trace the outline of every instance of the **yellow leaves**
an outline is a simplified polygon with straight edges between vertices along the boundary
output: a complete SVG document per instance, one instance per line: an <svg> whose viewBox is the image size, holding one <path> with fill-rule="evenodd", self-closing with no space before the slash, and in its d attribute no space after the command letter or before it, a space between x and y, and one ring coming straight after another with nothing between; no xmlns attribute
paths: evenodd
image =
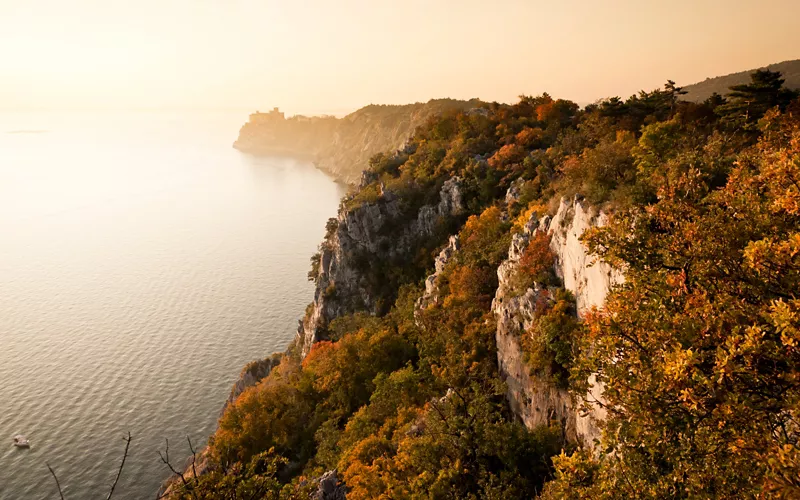
<svg viewBox="0 0 800 500"><path fill-rule="evenodd" d="M535 213L539 217L547 213L547 206L543 203L530 202L528 206L513 222L513 232L521 232L525 226Z"/></svg>
<svg viewBox="0 0 800 500"><path fill-rule="evenodd" d="M475 215L471 215L466 222L464 226L463 230L465 234L470 235L478 231L479 225L479 217Z"/></svg>
<svg viewBox="0 0 800 500"><path fill-rule="evenodd" d="M473 215L469 217L462 231L462 239L465 244L472 243L476 243L481 239L491 235L491 228L499 222L502 214L500 209L496 206L491 206L485 210L478 216Z"/></svg>
<svg viewBox="0 0 800 500"><path fill-rule="evenodd" d="M545 135L543 130L538 127L534 128L526 127L515 136L515 143L526 148L531 148L539 144Z"/></svg>
<svg viewBox="0 0 800 500"><path fill-rule="evenodd" d="M561 454L552 458L557 480L546 484L541 498L546 499L579 498L599 498L587 489L598 479L597 475L601 465L589 450L583 449L568 456L562 449Z"/></svg>
<svg viewBox="0 0 800 500"><path fill-rule="evenodd" d="M784 153L781 158L770 165L766 170L764 175L765 181L769 183L773 189L774 200L772 206L774 212L778 213L783 212L793 215L800 215L800 183L800 156L796 151L793 157L788 157L788 153Z"/></svg>
<svg viewBox="0 0 800 500"><path fill-rule="evenodd" d="M690 378L692 366L697 362L697 354L691 349L683 350L679 349L673 351L665 356L665 363L664 370L666 375L674 381L678 381Z"/></svg>
<svg viewBox="0 0 800 500"><path fill-rule="evenodd" d="M768 198L771 202L771 208L774 213L782 213L796 216L800 214L800 129L796 124L788 125L789 129L777 134L766 134L759 144L759 152L755 159L760 165L758 179L762 184ZM787 123L782 125L787 128Z"/></svg>
<svg viewBox="0 0 800 500"><path fill-rule="evenodd" d="M527 152L522 146L515 144L506 144L497 151L489 158L488 162L491 167L498 168L515 163L521 162L525 156Z"/></svg>
<svg viewBox="0 0 800 500"><path fill-rule="evenodd" d="M769 272L778 273L797 271L800 267L800 232L793 232L788 234L785 240L777 241L771 238L767 238L757 241L748 244L743 254L747 265L759 274L765 274Z"/></svg>
<svg viewBox="0 0 800 500"><path fill-rule="evenodd" d="M666 282L671 291L672 296L679 296L684 294L688 292L686 281L687 276L684 270L679 271L668 274L666 278Z"/></svg>
<svg viewBox="0 0 800 500"><path fill-rule="evenodd" d="M730 352L731 351L721 348L717 348L717 357L714 372L716 375L716 383L720 384L724 383L725 379L730 377L734 371L734 364L733 357Z"/></svg>
<svg viewBox="0 0 800 500"><path fill-rule="evenodd" d="M742 449L746 448L748 444L744 439L738 438L732 442L729 446L729 450L734 453L739 454L742 452Z"/></svg>
<svg viewBox="0 0 800 500"><path fill-rule="evenodd" d="M626 144L632 147L636 144L636 138L634 133L630 131L626 130L616 130L615 142L622 144Z"/></svg>
<svg viewBox="0 0 800 500"><path fill-rule="evenodd" d="M698 401L695 396L691 389L687 388L681 390L679 394L679 399L688 407L693 410L697 410L699 406Z"/></svg>
<svg viewBox="0 0 800 500"><path fill-rule="evenodd" d="M776 447L768 456L766 462L769 468L769 473L764 486L765 491L773 495L777 498L796 498L800 497L800 449L796 444L786 443L781 446Z"/></svg>
<svg viewBox="0 0 800 500"><path fill-rule="evenodd" d="M789 188L781 195L776 198L773 205L773 209L777 212L782 211L794 215L798 215L800 212L800 196L796 189Z"/></svg>
<svg viewBox="0 0 800 500"><path fill-rule="evenodd" d="M769 248L772 243L768 240L760 240L749 244L746 248L744 254L745 261L748 266L760 274L766 271L767 256L769 252Z"/></svg>
<svg viewBox="0 0 800 500"><path fill-rule="evenodd" d="M393 448L391 444L388 440L378 436L372 436L368 437L357 444L351 451L349 455L348 461L356 461L364 463L371 463L378 458L392 452Z"/></svg>
<svg viewBox="0 0 800 500"><path fill-rule="evenodd" d="M769 319L776 329L780 334L783 345L794 348L800 346L800 314L797 309L800 304L800 300L794 300L790 302L786 302L782 300L778 300L773 302L770 308Z"/></svg>

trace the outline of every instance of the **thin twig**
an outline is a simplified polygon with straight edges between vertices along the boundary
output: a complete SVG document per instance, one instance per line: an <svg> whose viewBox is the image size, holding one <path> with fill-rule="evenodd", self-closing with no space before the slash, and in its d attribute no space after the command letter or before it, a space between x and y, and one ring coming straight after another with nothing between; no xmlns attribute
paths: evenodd
<svg viewBox="0 0 800 500"><path fill-rule="evenodd" d="M166 444L165 453L163 454L159 451L158 453L163 463L169 468L172 473L180 478L186 490L190 492L193 498L197 498L196 492L194 490L189 484L185 477L183 473L176 470L172 465L169 460L169 442L166 438Z"/></svg>
<svg viewBox="0 0 800 500"><path fill-rule="evenodd" d="M114 492L116 486L119 480L127 458L130 444L132 439L131 433L129 431L127 438L123 438L126 442L125 449L121 464L120 464L117 475L111 487L111 490L105 500L110 500Z"/></svg>
<svg viewBox="0 0 800 500"><path fill-rule="evenodd" d="M46 461L46 465L48 469L53 477L56 483L61 500L65 500L57 477L54 471L50 465Z"/></svg>
<svg viewBox="0 0 800 500"><path fill-rule="evenodd" d="M187 436L187 440L189 445L190 450L192 454L192 470L193 476L197 481L197 474L195 466L196 462L196 452L194 448L193 447L191 440L189 436Z"/></svg>

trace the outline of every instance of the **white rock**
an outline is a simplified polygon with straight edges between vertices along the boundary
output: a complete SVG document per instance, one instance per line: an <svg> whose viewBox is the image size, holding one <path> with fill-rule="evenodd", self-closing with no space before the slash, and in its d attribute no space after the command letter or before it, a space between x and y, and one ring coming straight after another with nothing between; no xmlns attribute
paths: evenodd
<svg viewBox="0 0 800 500"><path fill-rule="evenodd" d="M459 215L464 211L460 179L453 177L444 182L440 191L440 201L435 205L427 205L420 208L415 219L402 228L387 233L383 229L390 223L394 223L401 214L401 200L385 189L381 200L373 203L365 203L353 209L341 208L338 217L338 226L331 236L321 245L320 263L311 313L299 324L298 335L302 342L302 356L306 356L314 343L319 341L325 326L334 319L345 314L357 311L365 311L373 314L377 313L377 297L370 291L366 274L372 262L384 261L406 256L418 240L433 233L442 219Z"/></svg>
<svg viewBox="0 0 800 500"><path fill-rule="evenodd" d="M559 421L569 439L590 445L600 435L596 422L604 418L606 412L597 404L589 414L583 414L566 391L545 378L531 374L525 363L518 337L532 327L536 302L546 296L541 288L529 289L522 296L512 297L511 282L523 252L533 235L539 232L549 232L551 236L551 248L556 258L556 274L562 279L564 287L575 294L579 316L593 307L602 305L611 287L622 280L621 275L605 263L596 262L579 239L588 228L605 225L607 218L602 212L595 218L578 198L571 203L562 199L555 217L543 217L540 221L534 214L521 232L513 237L507 260L498 267L499 286L492 307L497 320L496 340L499 370L508 387L507 395L512 411L530 428ZM602 401L602 387L595 383L593 375L590 380L592 388L587 397L587 401Z"/></svg>

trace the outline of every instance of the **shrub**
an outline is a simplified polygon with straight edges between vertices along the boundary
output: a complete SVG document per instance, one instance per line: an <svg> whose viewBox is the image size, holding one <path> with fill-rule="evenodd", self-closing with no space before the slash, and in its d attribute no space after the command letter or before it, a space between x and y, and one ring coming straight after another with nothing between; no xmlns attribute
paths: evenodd
<svg viewBox="0 0 800 500"><path fill-rule="evenodd" d="M525 331L522 336L521 345L526 357L527 364L533 372L549 377L561 387L567 387L573 360L575 354L576 336L580 327L577 315L575 299L571 293L563 288L555 290L555 295L537 315L531 328Z"/></svg>
<svg viewBox="0 0 800 500"><path fill-rule="evenodd" d="M537 284L544 287L558 285L558 279L555 273L555 255L550 247L551 238L550 234L544 231L535 231L531 237L519 261L517 269L512 278L511 286L515 295L522 295L529 288Z"/></svg>

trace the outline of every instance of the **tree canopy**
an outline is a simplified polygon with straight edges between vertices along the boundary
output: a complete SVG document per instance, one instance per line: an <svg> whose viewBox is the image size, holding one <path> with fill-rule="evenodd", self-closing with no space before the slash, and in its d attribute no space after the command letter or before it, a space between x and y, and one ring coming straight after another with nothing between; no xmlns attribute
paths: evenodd
<svg viewBox="0 0 800 500"><path fill-rule="evenodd" d="M435 200L444 180L460 177L467 213L443 222L434 236L419 242L410 260L364 263L386 307L376 316L349 314L332 323L328 340L315 344L305 359L290 349L277 368L228 407L208 447L212 472L177 489L188 499L222 490L239 499L259 487L267 498L297 498L308 494L310 479L334 468L353 498L800 498L800 454L797 415L800 396L800 106L777 73L760 71L726 95L698 103L682 101L683 91L669 80L663 88L622 99L615 97L584 108L549 95L521 96L517 104L484 103L477 109L431 117L416 133L403 153L373 157L370 182L344 202L345 211L385 202L387 192L404 200L386 232L412 223L422 205ZM602 438L594 447L568 442L559 423L528 429L511 413L497 364L496 324L490 307L498 286L497 268L506 257L511 240L533 213L546 215L560 198L578 195L610 214L609 223L583 237L593 254L623 271L625 282L613 289L604 306L578 319L573 296L559 285L547 234L534 237L525 248L514 283L518 293L536 285L547 289L551 298L519 340L531 372L571 392L579 404L591 379L602 385L608 418L602 424ZM415 305L434 260L450 234L458 234L461 246L438 275L439 300L420 310ZM506 193L511 186L519 195L506 203Z"/></svg>

